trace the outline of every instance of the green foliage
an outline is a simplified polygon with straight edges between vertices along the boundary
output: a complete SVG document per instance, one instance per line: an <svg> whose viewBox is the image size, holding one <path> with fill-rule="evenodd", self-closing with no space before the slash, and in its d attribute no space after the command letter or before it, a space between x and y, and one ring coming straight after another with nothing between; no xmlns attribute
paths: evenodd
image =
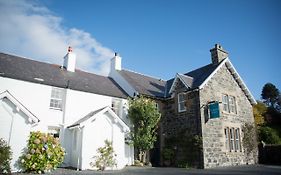
<svg viewBox="0 0 281 175"><path fill-rule="evenodd" d="M256 105L253 106L253 111L255 122L257 126L260 126L265 124L265 116L267 109L267 108L264 103L260 102L259 100Z"/></svg>
<svg viewBox="0 0 281 175"><path fill-rule="evenodd" d="M63 148L61 146L58 139L53 137L53 136L48 134L42 133L38 131L39 132L31 132L29 137L27 149L26 151L21 158L21 162L24 169L28 172L41 173L48 172L52 170L57 168L63 161L65 153Z"/></svg>
<svg viewBox="0 0 281 175"><path fill-rule="evenodd" d="M164 148L162 154L164 160L170 160L174 157L175 153L173 149L169 148Z"/></svg>
<svg viewBox="0 0 281 175"><path fill-rule="evenodd" d="M98 155L93 157L95 160L94 164L92 161L90 164L93 167L97 167L98 169L99 170L104 171L106 167L110 167L117 166L115 158L116 156L116 154L114 154L113 145L112 147L112 142L105 140L105 146L103 147L98 148L97 151Z"/></svg>
<svg viewBox="0 0 281 175"><path fill-rule="evenodd" d="M141 96L141 97L135 99L129 100L129 106L128 115L134 126L134 130L131 134L132 141L136 149L138 149L141 157L141 154L145 157L146 151L152 149L157 138L156 135L156 131L159 120L160 122L161 115L156 107L156 105L154 101L150 99L145 98ZM145 162L144 161L144 157L141 161Z"/></svg>
<svg viewBox="0 0 281 175"><path fill-rule="evenodd" d="M4 139L0 138L0 171L1 175L3 173L10 173L11 169L10 168L10 163L12 154L10 146L8 146Z"/></svg>
<svg viewBox="0 0 281 175"><path fill-rule="evenodd" d="M201 166L199 165L200 159L199 161L200 154L202 151L202 139L200 136L192 134L189 130L184 130L180 132L175 136L170 137L165 139L165 149L169 149L174 151L174 155L175 155L173 160L172 165L179 167L185 168L192 167L197 167ZM178 157L176 155L182 155Z"/></svg>
<svg viewBox="0 0 281 175"><path fill-rule="evenodd" d="M279 95L280 94L278 88L277 90L276 86L271 83L266 83L268 84L265 84L262 90L262 95L261 93L262 99L264 99L266 104L272 107L275 107L275 105L278 101Z"/></svg>
<svg viewBox="0 0 281 175"><path fill-rule="evenodd" d="M259 132L259 140L265 142L267 144L281 144L281 138L279 134L278 129L276 129L272 127L266 126L262 126L264 127L260 127Z"/></svg>
<svg viewBox="0 0 281 175"><path fill-rule="evenodd" d="M243 140L242 138L243 146L244 150L247 155L247 158L249 158L251 154L256 154L257 148L258 147L257 140L257 134L255 125L252 123L246 123L242 126L243 136Z"/></svg>

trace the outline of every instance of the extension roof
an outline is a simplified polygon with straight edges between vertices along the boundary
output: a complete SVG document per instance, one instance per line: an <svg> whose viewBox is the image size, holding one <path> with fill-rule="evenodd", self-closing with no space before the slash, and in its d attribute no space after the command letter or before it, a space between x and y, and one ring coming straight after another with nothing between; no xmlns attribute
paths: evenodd
<svg viewBox="0 0 281 175"><path fill-rule="evenodd" d="M120 70L122 71L118 71L128 82L136 91L143 95L144 95L163 98L163 97L165 97L164 91L165 93L165 87L166 81L149 76L138 73L132 71L126 70Z"/></svg>
<svg viewBox="0 0 281 175"><path fill-rule="evenodd" d="M41 62L20 57L3 53L0 53L0 76L30 82L48 85L58 87L65 88L97 94L110 96L123 98L127 98L128 96L120 87L114 80L109 77L102 76L87 72L75 69L77 70L74 72L70 72L62 68L58 65Z"/></svg>
<svg viewBox="0 0 281 175"><path fill-rule="evenodd" d="M212 64L212 63L194 70L183 74L177 73L175 77L167 81L166 81L138 73L136 73L131 71L125 70L118 71L128 82L137 92L143 95L147 95L153 97L157 97L164 98L169 97L172 93L176 85L177 81L181 81L187 88L189 90L197 89L202 89L204 86L224 64L229 70L236 80L240 87L247 97L251 104L257 104L254 98L244 82L228 58L226 58L218 64Z"/></svg>

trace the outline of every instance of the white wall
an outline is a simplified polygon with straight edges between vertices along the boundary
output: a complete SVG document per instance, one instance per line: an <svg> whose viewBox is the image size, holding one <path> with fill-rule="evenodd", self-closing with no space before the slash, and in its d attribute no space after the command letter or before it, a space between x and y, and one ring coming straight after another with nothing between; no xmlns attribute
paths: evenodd
<svg viewBox="0 0 281 175"><path fill-rule="evenodd" d="M83 159L82 164L82 169L96 169L90 166L90 162L94 162L93 156L97 155L97 149L100 147L106 146L104 142L106 139L112 142L114 151L117 156L116 157L117 167L113 167L113 169L120 169L124 168L126 164L132 164L126 159L125 144L125 136L124 138L125 133L123 131L122 127L119 123L115 123L110 115L106 113L97 116L95 120L86 125L83 129L83 136L82 155ZM109 166L108 169L112 169Z"/></svg>
<svg viewBox="0 0 281 175"><path fill-rule="evenodd" d="M40 121L38 125L32 130L38 130L42 131L47 132L47 126L58 126L63 123L62 122L62 111L51 109L49 107L52 87L50 86L33 83L17 80L8 78L0 77L0 93L5 91L7 90L18 100L29 110L37 117L38 117Z"/></svg>
<svg viewBox="0 0 281 175"><path fill-rule="evenodd" d="M22 152L26 146L30 130L33 126L31 124L28 120L29 117L25 115L22 111L16 109L16 106L7 99L2 99L0 102L0 138L4 138L4 139L11 147L12 154L11 167L11 171L15 171L19 170L18 162Z"/></svg>
<svg viewBox="0 0 281 175"><path fill-rule="evenodd" d="M66 100L63 106L64 111L51 109L49 108L52 86L45 85L27 82L8 78L0 77L0 93L7 90L38 118L39 118L40 122L30 130L38 130L44 132L48 132L48 126L56 126L61 127L60 139L62 145L65 149L67 153L65 157L64 166L70 166L73 162L71 156L72 149L73 145L73 137L72 132L67 129L67 126L71 125L89 113L93 111L97 110L106 106L111 106L112 101L112 97L108 96L100 95L84 92L68 89L64 89L66 94L65 95ZM127 103L127 99L122 99L122 106L123 115L119 117L127 123L129 123L126 114L127 114L126 110L123 106ZM104 141L108 136L103 136L101 131L105 131L107 129L102 125L106 123L100 123L99 129L94 131L99 132L97 136ZM125 139L119 138L123 141ZM84 141L83 139L83 143L85 146Z"/></svg>

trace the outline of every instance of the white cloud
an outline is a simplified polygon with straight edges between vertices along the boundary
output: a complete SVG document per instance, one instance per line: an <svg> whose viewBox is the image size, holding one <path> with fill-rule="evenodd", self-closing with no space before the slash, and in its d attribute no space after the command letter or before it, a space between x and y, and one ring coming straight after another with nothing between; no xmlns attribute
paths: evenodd
<svg viewBox="0 0 281 175"><path fill-rule="evenodd" d="M56 64L61 64L66 53L68 45L72 46L77 56L77 68L104 75L107 75L109 68L109 63L114 54L112 50L105 47L88 33L82 30L74 28L66 29L62 24L62 18L55 15L48 9L32 1L20 1L14 0L12 1L0 0L0 51L19 55L31 58Z"/></svg>

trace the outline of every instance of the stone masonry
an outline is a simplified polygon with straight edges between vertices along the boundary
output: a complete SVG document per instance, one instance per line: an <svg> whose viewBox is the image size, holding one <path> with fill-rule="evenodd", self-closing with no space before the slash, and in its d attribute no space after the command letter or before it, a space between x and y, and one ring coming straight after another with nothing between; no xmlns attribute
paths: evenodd
<svg viewBox="0 0 281 175"><path fill-rule="evenodd" d="M242 151L235 152L231 152L226 149L225 140L224 127L236 127L240 128L241 136L241 141L243 136L242 127L244 123L253 123L254 121L252 107L249 101L230 72L224 64L223 66L208 82L200 91L201 120L202 128L203 146L204 164L204 168L208 168L220 166L227 166L240 165L248 163L254 163L256 159L256 155L254 155L250 158L250 162L246 162L246 156L243 150L243 144L241 142L242 149ZM236 100L237 114L231 114L223 111L223 107L220 102L220 118L213 119L209 119L208 114L206 110L208 102L213 101L217 101L222 102L222 94L226 94L234 96Z"/></svg>

